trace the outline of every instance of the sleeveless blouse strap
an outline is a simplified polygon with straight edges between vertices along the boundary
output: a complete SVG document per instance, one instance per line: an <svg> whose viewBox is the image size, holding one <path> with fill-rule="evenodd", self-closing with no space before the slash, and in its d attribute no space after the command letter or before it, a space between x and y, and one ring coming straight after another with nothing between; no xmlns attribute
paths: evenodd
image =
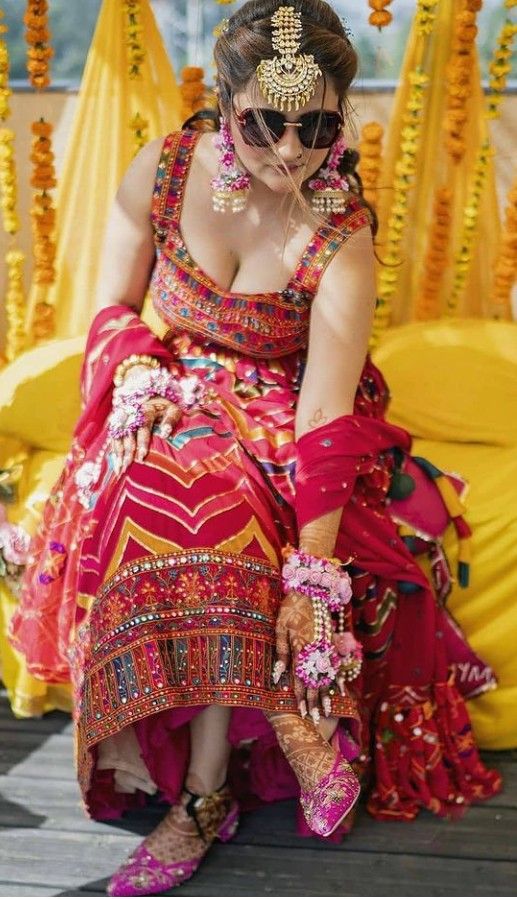
<svg viewBox="0 0 517 899"><path fill-rule="evenodd" d="M350 236L363 227L373 225L373 218L368 208L364 205L360 196L353 196L348 204L345 213L334 213L327 224L322 225L316 232L305 250L293 280L296 286L313 295L316 294L323 273L335 255Z"/></svg>
<svg viewBox="0 0 517 899"><path fill-rule="evenodd" d="M164 243L171 232L177 231L179 225L183 200L183 189L195 146L199 137L199 132L189 131L172 132L165 137L156 176L152 199L151 218L156 246L160 246Z"/></svg>

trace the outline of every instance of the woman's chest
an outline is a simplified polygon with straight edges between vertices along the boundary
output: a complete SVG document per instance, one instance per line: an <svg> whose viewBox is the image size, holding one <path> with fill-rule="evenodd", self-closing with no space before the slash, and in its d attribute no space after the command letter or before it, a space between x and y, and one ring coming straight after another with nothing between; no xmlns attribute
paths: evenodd
<svg viewBox="0 0 517 899"><path fill-rule="evenodd" d="M221 214L213 211L209 183L205 184L206 172L199 172L197 178L191 176L186 185L178 228L179 236L197 266L224 292L249 294L278 293L286 288L296 273L305 250L314 232L314 222L307 221L305 214L285 208L282 198L265 208L250 201L245 212ZM192 175L196 174L194 161Z"/></svg>
<svg viewBox="0 0 517 899"><path fill-rule="evenodd" d="M250 294L221 291L211 278L194 264L187 249L182 243L174 245L170 242L159 254L151 282L151 295L154 309L167 326L176 332L185 331L244 353L263 358L284 356L304 348L307 342L311 296L294 282L279 292Z"/></svg>

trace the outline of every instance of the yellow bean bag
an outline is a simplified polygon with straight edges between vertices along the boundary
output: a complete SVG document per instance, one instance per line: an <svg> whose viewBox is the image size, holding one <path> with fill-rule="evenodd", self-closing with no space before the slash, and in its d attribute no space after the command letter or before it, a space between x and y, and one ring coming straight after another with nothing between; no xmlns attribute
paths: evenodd
<svg viewBox="0 0 517 899"><path fill-rule="evenodd" d="M470 587L465 590L455 586L448 601L448 607L463 628L475 650L494 668L499 680L499 688L471 700L469 706L478 742L482 748L499 749L517 747L517 563L517 323L465 321L415 323L388 331L374 356L389 385L392 396L389 420L404 427L414 435L414 453L426 457L442 469L460 472L471 484L466 500L467 519L473 530L471 576ZM451 534L446 547L455 571L456 542Z"/></svg>

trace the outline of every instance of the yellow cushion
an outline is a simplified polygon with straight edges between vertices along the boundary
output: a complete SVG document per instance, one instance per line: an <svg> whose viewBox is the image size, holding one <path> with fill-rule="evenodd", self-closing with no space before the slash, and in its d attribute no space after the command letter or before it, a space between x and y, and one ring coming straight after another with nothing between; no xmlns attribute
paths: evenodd
<svg viewBox="0 0 517 899"><path fill-rule="evenodd" d="M411 324L388 330L374 356L374 360L386 377L392 396L389 415L391 421L404 427L414 435L426 439L508 446L517 444L517 323L463 320L451 322L443 321Z"/></svg>
<svg viewBox="0 0 517 899"><path fill-rule="evenodd" d="M33 447L60 452L68 451L71 434L80 412L79 378L85 340L83 336L48 343L27 352L0 371L0 433L20 440Z"/></svg>

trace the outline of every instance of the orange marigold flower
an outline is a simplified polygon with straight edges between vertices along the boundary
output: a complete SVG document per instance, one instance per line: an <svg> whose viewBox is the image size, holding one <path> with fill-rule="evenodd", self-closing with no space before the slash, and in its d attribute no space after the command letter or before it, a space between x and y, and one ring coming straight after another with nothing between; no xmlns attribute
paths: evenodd
<svg viewBox="0 0 517 899"><path fill-rule="evenodd" d="M375 11L370 14L369 19L369 24L376 26L379 28L385 27L387 25L392 21L392 14L386 10L381 11Z"/></svg>
<svg viewBox="0 0 517 899"><path fill-rule="evenodd" d="M53 126L48 122L42 119L36 121L31 124L31 130L33 134L40 136L47 137L52 134Z"/></svg>

